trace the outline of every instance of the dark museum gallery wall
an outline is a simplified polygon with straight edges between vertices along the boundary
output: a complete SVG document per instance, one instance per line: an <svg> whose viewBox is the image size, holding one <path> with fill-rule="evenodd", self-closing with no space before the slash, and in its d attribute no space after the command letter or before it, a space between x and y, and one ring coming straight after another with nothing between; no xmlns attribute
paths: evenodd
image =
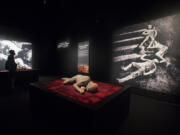
<svg viewBox="0 0 180 135"><path fill-rule="evenodd" d="M110 81L111 56L112 36L113 31L130 25L147 21L169 15L176 13L179 7L179 2L175 1L162 1L164 0L156 1L149 1L143 2L138 0L134 1L107 2L89 1L89 2L65 0L59 1L47 1L45 6L42 1L41 0L34 2L13 2L9 8L8 1L5 6L6 8L2 7L0 11L7 11L2 13L2 20L0 24L22 30L24 36L29 38L33 45L33 67L39 69L41 74L51 74L62 75L66 74L70 76L77 73L77 44L79 41L90 40L90 53L89 55L90 59L89 63L90 69L90 75L93 79L103 81ZM57 51L57 43L67 38L70 38L71 42L71 46L66 51L62 52Z"/></svg>
<svg viewBox="0 0 180 135"><path fill-rule="evenodd" d="M71 33L71 37L67 34L69 38L73 37L74 42L69 50L68 56L68 61L63 60L67 62L67 66L65 74L69 71L69 76L77 74L77 43L80 41L86 41L88 38L90 42L90 50L89 57L90 61L89 63L90 73L91 78L95 80L109 82L113 83L117 83L117 81L111 80L112 60L112 49L113 35L115 31L120 30L126 27L137 24L141 24L145 23L147 24L152 21L160 19L168 16L172 16L180 13L179 4L173 4L169 2L152 4L152 3L148 5L149 7L136 6L137 10L133 7L131 10L134 12L126 13L121 13L112 11L108 13L109 12L103 11L105 12L99 12L96 17L82 18L75 19L71 25L67 29L67 33ZM162 84L157 91L157 89L150 91L148 90L153 88L149 87L150 88L144 89L146 86L145 82L143 85L145 85L144 87L138 86L137 83L139 79L126 83L137 88L133 89L140 94L144 94L150 96L163 100L175 102L179 102L178 97L180 95L178 90L180 86L175 86L178 84L179 72L174 70L172 67L176 64L176 69L179 69L180 65L178 59L180 58L179 51L180 49L177 43L178 37L174 41L173 48L168 49L168 55L171 54L171 56L176 58L177 60L173 62L170 67L166 70L172 74L178 74L173 77L175 80L176 84L171 84L165 89L166 85ZM168 39L163 39L163 33L165 38L169 33L158 32L158 36L157 40L166 45L165 42ZM167 77L160 79L160 82L168 81ZM147 77L141 80L146 82ZM149 76L153 78L149 78L155 80L154 76ZM173 29L177 27L178 30L178 23ZM166 67L162 65L163 69ZM172 96L166 96L168 95L174 95ZM72 57L74 59L71 61ZM121 66L119 64L119 69ZM119 74L119 72L116 73Z"/></svg>
<svg viewBox="0 0 180 135"><path fill-rule="evenodd" d="M79 11L75 11L76 13L80 13L79 16L74 17L71 23L66 28L66 33L63 40L69 37L72 41L70 49L64 49L64 56L62 56L63 52L61 49L61 57L59 66L65 71L61 72L70 76L76 74L77 74L77 43L81 41L90 40L90 52L89 56L90 62L89 60L90 75L93 79L107 82L111 82L110 76L111 76L110 69L111 71L112 53L112 36L114 31L131 25L141 23L152 20L175 14L180 11L177 10L179 6L176 2L162 1L155 2L151 1L147 1L148 4L143 4L138 0L137 3L133 2L129 6L126 2L121 5L117 5L110 3L109 6L109 9L107 5L103 7L101 11L97 11L98 2L94 9L98 12L94 13L91 9L91 13L88 12L87 14ZM115 6L114 9L110 8L110 7ZM84 8L81 8L84 12Z"/></svg>
<svg viewBox="0 0 180 135"><path fill-rule="evenodd" d="M62 41L66 40L66 38L70 38L70 45L68 48L64 48L58 49L59 73L65 76L65 75L70 76L74 75L78 73L78 53L77 46L79 42L88 41L89 41L89 75L90 75L92 79L102 81L109 81L109 70L111 62L110 57L111 59L111 53L109 44L111 43L111 37L108 33L110 32L105 28L104 29L104 25L97 23L94 19L86 21L82 20L78 20L80 21L74 23L68 30L71 34L67 34L67 36L59 40L59 42Z"/></svg>
<svg viewBox="0 0 180 135"><path fill-rule="evenodd" d="M32 43L33 61L33 68L38 69L40 74L45 75L55 74L57 73L56 66L56 57L56 25L57 27L55 14L50 5L46 6L44 5L42 0L38 0L36 1L1 1L0 4L1 19L0 23L1 29L3 29L0 33L0 35L5 36L8 38L12 38L13 40L24 41L28 41ZM60 25L61 27L61 22Z"/></svg>

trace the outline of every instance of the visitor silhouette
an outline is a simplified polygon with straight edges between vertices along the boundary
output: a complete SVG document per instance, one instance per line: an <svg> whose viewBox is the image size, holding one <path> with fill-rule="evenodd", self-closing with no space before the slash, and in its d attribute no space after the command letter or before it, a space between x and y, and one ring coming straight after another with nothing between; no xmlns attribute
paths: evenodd
<svg viewBox="0 0 180 135"><path fill-rule="evenodd" d="M11 55L9 55L5 65L5 67L8 71L9 70L10 83L10 87L13 88L15 88L15 80L16 72L17 64L16 64L14 59L15 51L14 50L10 50L9 53Z"/></svg>

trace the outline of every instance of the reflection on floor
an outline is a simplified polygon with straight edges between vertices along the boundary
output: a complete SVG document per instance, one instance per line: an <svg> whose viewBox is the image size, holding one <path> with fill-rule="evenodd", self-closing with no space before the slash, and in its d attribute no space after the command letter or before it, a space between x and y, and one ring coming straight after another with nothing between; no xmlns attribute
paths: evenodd
<svg viewBox="0 0 180 135"><path fill-rule="evenodd" d="M150 98L133 94L131 96L130 110L129 117L124 121L122 125L119 125L119 128L115 135L134 135L138 134L151 135L157 134L170 135L168 134L175 135L173 134L180 135L180 106L178 105L160 101ZM29 107L29 94L26 88L28 86L17 86L17 88L13 90L1 89L0 98L0 126L0 134L3 135L15 134L20 135L31 135L40 134L44 131L39 131L33 128L31 111ZM56 79L59 77L40 77L40 81L46 81ZM52 133L52 135L54 134L56 133Z"/></svg>

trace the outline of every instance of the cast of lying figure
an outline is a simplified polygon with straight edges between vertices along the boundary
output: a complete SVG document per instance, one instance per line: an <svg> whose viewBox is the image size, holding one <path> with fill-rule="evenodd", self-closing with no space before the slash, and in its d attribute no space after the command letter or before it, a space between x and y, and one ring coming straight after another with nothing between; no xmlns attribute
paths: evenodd
<svg viewBox="0 0 180 135"><path fill-rule="evenodd" d="M158 60L156 59L152 59L154 60L148 60L144 62L133 62L126 66L127 67L122 67L123 70L126 71L133 67L135 67L137 70L136 71L131 73L125 77L120 79L116 79L121 83L127 81L131 79L133 79L137 77L142 75L145 76L152 74L156 71L157 68L155 63L158 63Z"/></svg>
<svg viewBox="0 0 180 135"><path fill-rule="evenodd" d="M97 91L98 86L97 83L96 83L92 81L91 80L89 76L81 75L76 75L70 78L62 78L60 79L64 80L64 84L73 84L73 86L76 90L82 94L86 91L90 92L94 92Z"/></svg>

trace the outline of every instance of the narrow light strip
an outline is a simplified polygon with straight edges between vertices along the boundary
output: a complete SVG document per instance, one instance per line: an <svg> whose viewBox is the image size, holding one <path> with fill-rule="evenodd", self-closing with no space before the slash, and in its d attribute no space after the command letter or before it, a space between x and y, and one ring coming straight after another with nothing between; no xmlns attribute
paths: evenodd
<svg viewBox="0 0 180 135"><path fill-rule="evenodd" d="M141 37L130 38L122 40L115 41L112 43L120 43L130 41L134 40L143 39L145 37L139 36Z"/></svg>
<svg viewBox="0 0 180 135"><path fill-rule="evenodd" d="M142 29L138 30L130 32L119 34L117 35L126 35L135 33L139 33L145 31L147 29Z"/></svg>
<svg viewBox="0 0 180 135"><path fill-rule="evenodd" d="M127 50L136 48L138 45L139 44L133 44L135 45L131 45L119 47L115 48L114 51L116 51Z"/></svg>
<svg viewBox="0 0 180 135"><path fill-rule="evenodd" d="M135 59L140 57L142 56L135 53L133 54L127 55L123 55L115 57L113 59L114 62L124 61L130 59Z"/></svg>

